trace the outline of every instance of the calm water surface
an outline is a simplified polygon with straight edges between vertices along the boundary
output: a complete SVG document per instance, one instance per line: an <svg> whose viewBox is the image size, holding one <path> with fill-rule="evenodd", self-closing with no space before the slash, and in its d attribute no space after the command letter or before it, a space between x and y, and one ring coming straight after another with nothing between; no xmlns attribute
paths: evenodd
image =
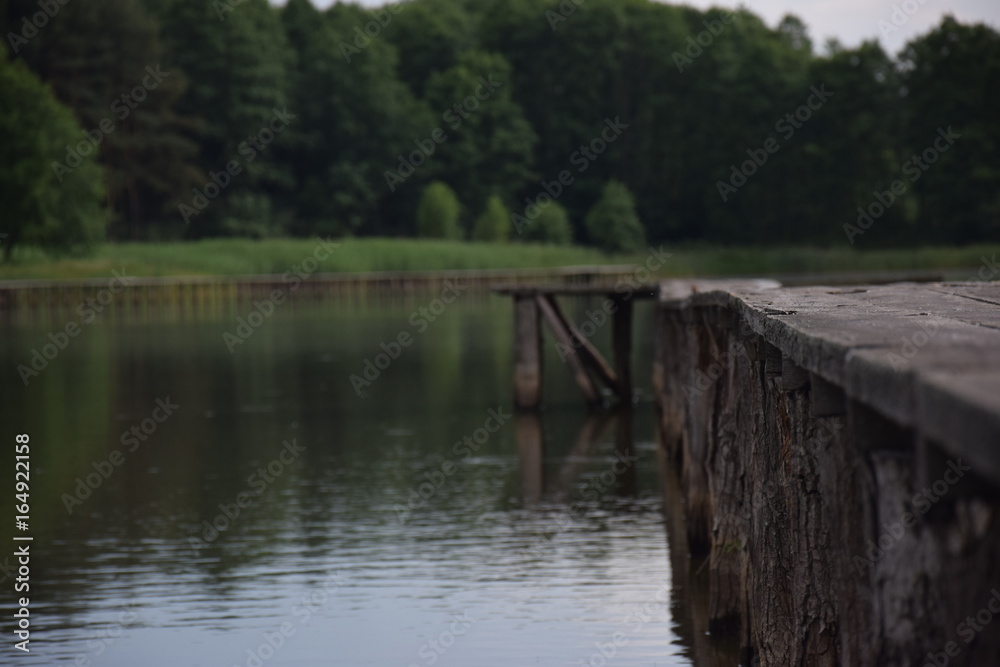
<svg viewBox="0 0 1000 667"><path fill-rule="evenodd" d="M29 432L32 446L32 653L14 656L16 664L121 666L392 665L602 665L641 666L692 665L688 623L675 617L681 608L669 566L686 558L668 551L646 364L635 368L641 402L632 415L588 420L566 370L548 342L546 374L548 408L539 419L511 417L511 306L501 298L465 296L426 326L410 315L434 296L385 303L346 300L285 304L231 354L222 338L253 305L228 303L208 312L104 312L25 388L14 370L76 313L12 313L2 317L3 438ZM363 370L402 331L414 338L359 396L349 377ZM650 309L642 304L637 310L636 358L649 360ZM2 584L5 608L13 606L10 580ZM594 339L607 350L608 325ZM12 496L10 476L5 474L0 491ZM583 304L571 316L582 322ZM0 536L11 545L9 526Z"/></svg>

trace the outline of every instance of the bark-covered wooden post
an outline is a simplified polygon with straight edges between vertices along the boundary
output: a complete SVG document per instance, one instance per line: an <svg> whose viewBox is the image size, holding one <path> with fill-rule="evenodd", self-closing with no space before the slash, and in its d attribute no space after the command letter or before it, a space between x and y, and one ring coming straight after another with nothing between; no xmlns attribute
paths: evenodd
<svg viewBox="0 0 1000 667"><path fill-rule="evenodd" d="M537 303L532 293L516 293L514 297L514 376L515 394L514 399L515 407L520 410L536 410L540 407L542 383L542 355L540 321Z"/></svg>

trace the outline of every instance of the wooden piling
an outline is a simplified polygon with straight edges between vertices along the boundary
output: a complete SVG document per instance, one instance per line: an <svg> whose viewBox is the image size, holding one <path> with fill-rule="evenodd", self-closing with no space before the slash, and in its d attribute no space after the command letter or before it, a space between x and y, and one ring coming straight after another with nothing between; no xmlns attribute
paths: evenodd
<svg viewBox="0 0 1000 667"><path fill-rule="evenodd" d="M538 306L533 294L519 294L514 296L514 404L518 410L538 410L541 400L542 376L542 360L541 335Z"/></svg>
<svg viewBox="0 0 1000 667"><path fill-rule="evenodd" d="M621 402L626 405L631 405L633 393L630 362L631 354L632 324L632 300L625 298L615 298L616 308L613 315L613 353L618 385L617 393Z"/></svg>

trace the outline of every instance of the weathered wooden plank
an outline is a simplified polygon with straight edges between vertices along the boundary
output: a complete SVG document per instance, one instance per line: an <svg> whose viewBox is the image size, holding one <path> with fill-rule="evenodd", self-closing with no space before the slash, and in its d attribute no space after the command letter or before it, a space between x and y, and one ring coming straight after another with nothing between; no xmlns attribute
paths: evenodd
<svg viewBox="0 0 1000 667"><path fill-rule="evenodd" d="M601 295L611 298L621 296L621 289L616 289L612 283L600 283L594 284L565 283L531 284L495 284L491 286L493 292L502 295L540 295L544 294L561 295L594 296ZM640 285L630 284L628 288L633 290L630 298L637 299L650 299L659 297L660 283L645 283Z"/></svg>
<svg viewBox="0 0 1000 667"><path fill-rule="evenodd" d="M617 376L609 364L600 353L598 349L578 329L564 314L552 294L541 296L550 306L571 336L578 344L573 347L578 348L583 361L611 390L616 391L618 386Z"/></svg>
<svg viewBox="0 0 1000 667"><path fill-rule="evenodd" d="M589 405L596 405L600 403L600 397L573 342L570 334L548 300L541 296L536 296L534 300L558 342L562 347L560 355L570 368L574 378L584 397L585 402Z"/></svg>

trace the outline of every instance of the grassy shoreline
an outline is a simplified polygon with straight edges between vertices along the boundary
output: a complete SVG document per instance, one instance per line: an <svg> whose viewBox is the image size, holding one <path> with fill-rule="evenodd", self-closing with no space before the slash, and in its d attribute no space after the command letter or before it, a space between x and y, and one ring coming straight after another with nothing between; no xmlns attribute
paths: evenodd
<svg viewBox="0 0 1000 667"><path fill-rule="evenodd" d="M107 277L114 270L124 270L128 275L150 277L282 274L312 255L320 241L316 239L279 239L260 241L241 239L217 239L194 242L103 244L85 258L52 258L33 248L18 248L12 262L0 262L0 280L27 279L55 279L66 280ZM927 247L861 251L850 248L772 247L720 247L689 245L663 246L672 256L660 276L765 275L845 272L937 270L974 277L978 267L1000 253L1000 244L962 247ZM647 253L608 255L593 248L408 239L366 238L333 240L339 245L320 266L319 272L356 273L379 271L428 271L494 269L531 269L594 265L626 265L643 263Z"/></svg>

